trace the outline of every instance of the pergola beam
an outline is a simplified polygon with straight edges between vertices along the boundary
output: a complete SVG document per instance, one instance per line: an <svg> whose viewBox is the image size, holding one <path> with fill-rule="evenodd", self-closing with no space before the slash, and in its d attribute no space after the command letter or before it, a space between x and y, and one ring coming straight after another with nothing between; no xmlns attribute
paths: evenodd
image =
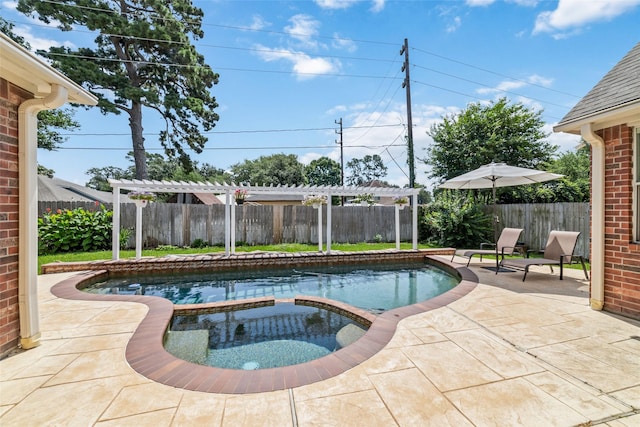
<svg viewBox="0 0 640 427"><path fill-rule="evenodd" d="M235 210L231 208L231 195L234 190L241 189L253 194L277 194L281 195L292 194L305 196L316 195L326 195L328 199L327 212L327 252L331 252L331 196L359 196L365 194L369 194L375 197L411 197L413 207L417 206L417 197L420 190L415 188L370 187L360 186L313 186L309 185L291 186L287 185L269 186L262 186L230 183L145 180L122 180L108 179L109 183L113 189L113 196L114 204L112 257L115 261L119 256L120 191L125 190L170 193L202 193L225 194L225 251L226 255L235 253ZM413 249L417 250L417 209L413 209L412 222ZM136 251L138 258L141 251L141 243L136 240ZM318 239L322 241L321 232L322 224L319 223ZM396 238L398 247L399 239L399 234ZM400 230L397 224L395 230Z"/></svg>

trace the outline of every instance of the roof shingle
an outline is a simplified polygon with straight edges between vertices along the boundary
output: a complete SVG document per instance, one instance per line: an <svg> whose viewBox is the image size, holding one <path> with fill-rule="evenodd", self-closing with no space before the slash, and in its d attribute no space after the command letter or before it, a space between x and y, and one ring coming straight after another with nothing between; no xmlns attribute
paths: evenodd
<svg viewBox="0 0 640 427"><path fill-rule="evenodd" d="M638 43L626 54L624 58L613 67L564 117L557 125L561 126L614 108L619 108L640 101L640 43Z"/></svg>

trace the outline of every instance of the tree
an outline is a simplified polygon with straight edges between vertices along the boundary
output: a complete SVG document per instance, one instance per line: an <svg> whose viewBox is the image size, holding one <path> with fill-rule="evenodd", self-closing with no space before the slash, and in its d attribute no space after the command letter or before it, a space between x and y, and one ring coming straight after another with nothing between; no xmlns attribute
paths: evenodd
<svg viewBox="0 0 640 427"><path fill-rule="evenodd" d="M359 186L378 180L387 175L387 169L379 155L365 155L362 159L354 158L347 163L347 168L351 171L350 175L347 179L347 183L350 185Z"/></svg>
<svg viewBox="0 0 640 427"><path fill-rule="evenodd" d="M305 168L305 173L307 180L310 185L323 186L325 185L334 186L341 184L341 168L339 163L327 157L322 157L312 161Z"/></svg>
<svg viewBox="0 0 640 427"><path fill-rule="evenodd" d="M209 89L218 82L219 76L209 68L190 41L202 38L202 10L193 6L190 0L124 0L116 2L105 0L59 0L55 2L45 2L38 0L19 0L18 10L30 16L34 16L48 24L56 22L61 30L70 31L79 25L98 33L94 47L73 49L65 47L50 47L48 54L53 66L94 94L99 99L98 106L103 114L127 114L131 131L136 179L147 179L147 174L143 130L143 107L158 112L165 122L165 129L160 132L159 139L169 157L178 157L187 170L193 166L184 145L199 154L207 141L201 130L211 131L219 117L213 110L218 106Z"/></svg>
<svg viewBox="0 0 640 427"><path fill-rule="evenodd" d="M564 175L556 189L558 195L559 201L572 202L588 202L590 199L590 148L583 140L583 144L574 152L566 152L549 164L548 171Z"/></svg>
<svg viewBox="0 0 640 427"><path fill-rule="evenodd" d="M43 110L38 113L37 136L38 148L49 150L56 150L68 139L59 132L62 130L71 131L80 128L80 124L72 118L74 113L71 109L58 109L56 110Z"/></svg>
<svg viewBox="0 0 640 427"><path fill-rule="evenodd" d="M530 109L520 103L510 105L505 97L488 105L477 103L469 104L467 108L456 115L444 117L442 122L433 125L427 133L433 138L435 144L427 151L427 155L422 161L431 166L430 177L443 181L470 171L493 161L506 163L516 166L535 169L552 159L557 147L545 141L548 135L543 130L544 123L541 117L541 112Z"/></svg>
<svg viewBox="0 0 640 427"><path fill-rule="evenodd" d="M166 159L162 154L156 153L150 153L146 158L149 178L153 180L184 181L200 182L207 181L215 181L222 182L230 180L230 176L222 169L218 168L206 163L199 167L198 161L194 161L192 170L186 171L178 160L173 158ZM99 168L91 168L85 173L91 177L86 186L92 188L103 191L112 191L107 179L133 179L135 175L135 169L133 153L129 152L126 157L133 164L127 168L123 169L118 167L110 166Z"/></svg>
<svg viewBox="0 0 640 427"><path fill-rule="evenodd" d="M499 192L499 202L504 203L541 203L564 202L588 202L590 198L590 148L585 144L577 150L564 153L559 157L548 162L543 169L547 171L564 175L561 179L547 182L543 184L506 188Z"/></svg>
<svg viewBox="0 0 640 427"><path fill-rule="evenodd" d="M249 183L255 185L304 185L306 182L304 171L304 165L298 161L297 156L293 155L286 155L282 153L268 156L262 156L255 160L246 160L231 166L231 170L234 182L245 183Z"/></svg>
<svg viewBox="0 0 640 427"><path fill-rule="evenodd" d="M112 188L108 182L108 179L133 179L131 168L125 170L121 168L112 166L106 166L108 167L96 168L91 168L85 173L92 178L86 183L87 187L102 191L112 191Z"/></svg>
<svg viewBox="0 0 640 427"><path fill-rule="evenodd" d="M38 175L42 175L47 177L52 178L54 177L55 171L51 169L45 167L39 164L37 166L37 173Z"/></svg>

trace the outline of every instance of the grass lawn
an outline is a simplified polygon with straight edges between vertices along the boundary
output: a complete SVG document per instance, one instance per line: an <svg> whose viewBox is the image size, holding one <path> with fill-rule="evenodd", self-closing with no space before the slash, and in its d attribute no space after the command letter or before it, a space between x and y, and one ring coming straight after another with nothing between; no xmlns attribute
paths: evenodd
<svg viewBox="0 0 640 427"><path fill-rule="evenodd" d="M38 272L40 270L41 265L56 262L71 262L105 260L110 260L112 256L111 250L107 251L62 253L50 255L42 255L38 257ZM161 247L157 249L142 250L142 256L157 257L162 257L171 254L175 255L188 254L203 254L221 252L225 251L224 246L214 246L210 247L198 248ZM236 247L236 252L250 252L254 251L277 252L316 252L318 249L318 245L296 244L282 244L278 245L250 246L241 245ZM395 243L366 243L342 244L332 243L332 250L341 251L359 251L389 249L395 248ZM135 250L120 250L120 259L135 258ZM412 248L412 243L401 243L401 249L407 250ZM417 248L422 249L432 248L432 245L419 244Z"/></svg>

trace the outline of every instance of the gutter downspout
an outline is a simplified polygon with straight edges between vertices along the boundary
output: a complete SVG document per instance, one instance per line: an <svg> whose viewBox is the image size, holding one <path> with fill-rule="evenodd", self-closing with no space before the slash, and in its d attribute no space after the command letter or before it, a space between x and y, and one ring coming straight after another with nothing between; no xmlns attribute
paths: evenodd
<svg viewBox="0 0 640 427"><path fill-rule="evenodd" d="M18 111L18 117L19 129L18 133L19 197L19 258L18 262L19 276L19 285L18 299L20 326L20 344L22 348L27 349L38 346L40 337L37 285L37 261L38 257L37 212L38 207L37 192L37 113L42 110L56 109L68 101L68 89L53 83L50 95L44 98L27 100L20 104Z"/></svg>
<svg viewBox="0 0 640 427"><path fill-rule="evenodd" d="M595 134L592 123L581 125L581 136L592 146L592 187L591 206L592 210L591 229L591 276L590 305L593 310L603 310L604 302L604 297L605 227L605 217L604 213L605 203L605 144L602 138Z"/></svg>

